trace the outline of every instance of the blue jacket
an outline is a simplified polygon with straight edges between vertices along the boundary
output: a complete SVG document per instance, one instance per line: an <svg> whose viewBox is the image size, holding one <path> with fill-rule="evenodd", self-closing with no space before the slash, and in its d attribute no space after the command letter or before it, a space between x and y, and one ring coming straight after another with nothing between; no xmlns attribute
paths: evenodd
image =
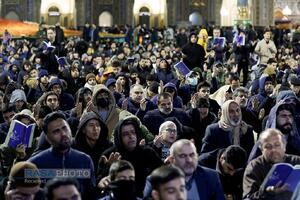
<svg viewBox="0 0 300 200"><path fill-rule="evenodd" d="M199 196L201 200L224 200L224 194L220 180L218 175L216 171L202 166L198 165L193 175L193 177L196 182L198 193ZM144 191L144 198L146 198L150 196L152 189L152 187L150 181L150 177L147 177L146 184Z"/></svg>
<svg viewBox="0 0 300 200"><path fill-rule="evenodd" d="M29 159L28 161L34 163L38 169L72 169L89 170L90 174L90 178L83 178L77 179L79 183L80 189L80 193L85 197L92 197L93 193L96 183L95 179L95 175L93 163L90 157L84 153L71 148L67 153L63 154L59 152L51 147L37 154Z"/></svg>

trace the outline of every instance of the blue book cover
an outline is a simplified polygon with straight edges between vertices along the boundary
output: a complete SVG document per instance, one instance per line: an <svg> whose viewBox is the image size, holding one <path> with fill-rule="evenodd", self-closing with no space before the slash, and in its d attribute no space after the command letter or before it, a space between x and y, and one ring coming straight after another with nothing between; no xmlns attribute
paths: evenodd
<svg viewBox="0 0 300 200"><path fill-rule="evenodd" d="M174 65L174 68L180 72L180 74L181 74L186 77L190 75L191 73L190 69L186 66L184 62L181 61L179 62L178 63Z"/></svg>
<svg viewBox="0 0 300 200"><path fill-rule="evenodd" d="M220 46L223 47L225 46L225 37L217 37L215 38L214 39L214 45Z"/></svg>
<svg viewBox="0 0 300 200"><path fill-rule="evenodd" d="M52 46L51 42L49 42L43 41L43 50L47 50L49 52L53 51L55 48L55 46Z"/></svg>
<svg viewBox="0 0 300 200"><path fill-rule="evenodd" d="M66 67L64 66L68 65L68 63L66 59L66 57L59 57L55 55L56 58L59 65L63 67Z"/></svg>
<svg viewBox="0 0 300 200"><path fill-rule="evenodd" d="M236 39L236 43L241 46L244 46L245 44L245 37L243 36L237 36Z"/></svg>
<svg viewBox="0 0 300 200"><path fill-rule="evenodd" d="M300 181L300 165L292 166L291 164L287 163L278 163L273 165L273 166L264 180L264 181L261 186L264 190L268 187L270 186L274 186L281 182L281 186L285 184L289 185L288 186L288 191L293 192Z"/></svg>
<svg viewBox="0 0 300 200"><path fill-rule="evenodd" d="M27 125L17 120L12 120L6 139L4 144L9 147L14 148L15 148L20 144L24 144L26 148L31 147L32 145L33 137L36 124L33 124Z"/></svg>

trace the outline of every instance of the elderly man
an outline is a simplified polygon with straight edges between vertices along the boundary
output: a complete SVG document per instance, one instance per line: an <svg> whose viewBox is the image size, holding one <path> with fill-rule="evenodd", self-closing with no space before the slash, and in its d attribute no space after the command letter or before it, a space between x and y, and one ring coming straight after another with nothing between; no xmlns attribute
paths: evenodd
<svg viewBox="0 0 300 200"><path fill-rule="evenodd" d="M231 145L238 145L245 149L248 157L254 145L254 139L253 130L251 126L242 121L242 116L240 106L236 102L232 100L227 100L222 106L222 114L220 120L216 123L212 124L207 127L205 135L203 139L203 143L201 151L201 155L205 153L207 157L216 161L218 152L221 148L225 148Z"/></svg>
<svg viewBox="0 0 300 200"><path fill-rule="evenodd" d="M250 162L246 168L243 181L243 194L244 198L255 199L267 199L274 200L278 199L282 200L291 198L291 194L286 191L286 187L284 184L283 186L277 185L270 188L264 189L260 187L268 173L272 167L276 163L289 163L293 165L300 164L300 156L290 155L285 153L286 149L286 141L285 137L279 130L275 129L267 129L260 134L259 143L260 141L260 148L263 154Z"/></svg>

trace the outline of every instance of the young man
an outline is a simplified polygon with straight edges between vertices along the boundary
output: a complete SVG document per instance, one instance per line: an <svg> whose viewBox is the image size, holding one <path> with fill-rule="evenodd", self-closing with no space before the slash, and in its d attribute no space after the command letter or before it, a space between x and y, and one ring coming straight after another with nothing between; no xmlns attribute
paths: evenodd
<svg viewBox="0 0 300 200"><path fill-rule="evenodd" d="M173 166L163 166L153 171L150 177L150 181L152 186L153 186L152 194L151 194L153 199L156 200L186 200L187 198L187 194L185 186L185 176L183 172L177 167Z"/></svg>
<svg viewBox="0 0 300 200"><path fill-rule="evenodd" d="M48 182L45 189L45 195L47 200L63 200L61 199L67 200L71 199L72 200L81 200L81 196L79 191L78 190L79 186L78 182L74 179L68 178L55 178Z"/></svg>

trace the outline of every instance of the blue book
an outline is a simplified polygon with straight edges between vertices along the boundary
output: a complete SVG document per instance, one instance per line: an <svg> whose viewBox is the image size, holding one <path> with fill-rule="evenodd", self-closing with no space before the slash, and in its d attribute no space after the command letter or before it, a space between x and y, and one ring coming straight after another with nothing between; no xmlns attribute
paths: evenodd
<svg viewBox="0 0 300 200"><path fill-rule="evenodd" d="M52 52L55 48L55 46L52 46L51 42L49 41L50 42L43 41L43 50L47 50L48 52Z"/></svg>
<svg viewBox="0 0 300 200"><path fill-rule="evenodd" d="M220 46L223 47L225 46L225 39L226 41L225 37L217 37L215 38L214 39L214 45Z"/></svg>
<svg viewBox="0 0 300 200"><path fill-rule="evenodd" d="M181 61L179 62L178 63L174 65L174 68L179 71L179 73L186 77L188 77L191 73L190 69L186 66L184 62Z"/></svg>
<svg viewBox="0 0 300 200"><path fill-rule="evenodd" d="M56 58L59 65L63 67L66 67L64 66L68 65L68 63L66 59L66 57L59 57L55 55Z"/></svg>
<svg viewBox="0 0 300 200"><path fill-rule="evenodd" d="M236 39L236 43L241 46L244 46L245 44L245 37L243 36L237 36Z"/></svg>
<svg viewBox="0 0 300 200"><path fill-rule="evenodd" d="M24 144L26 148L31 147L32 145L33 138L36 125L35 123L28 125L25 124L17 120L12 120L6 139L4 144L9 147L14 148L15 148L20 144Z"/></svg>
<svg viewBox="0 0 300 200"><path fill-rule="evenodd" d="M291 164L287 163L278 163L273 165L273 166L264 180L261 186L264 190L270 186L274 186L278 184L280 181L280 186L287 184L288 186L288 191L292 192L296 189L297 185L300 181L300 165L292 166Z"/></svg>

